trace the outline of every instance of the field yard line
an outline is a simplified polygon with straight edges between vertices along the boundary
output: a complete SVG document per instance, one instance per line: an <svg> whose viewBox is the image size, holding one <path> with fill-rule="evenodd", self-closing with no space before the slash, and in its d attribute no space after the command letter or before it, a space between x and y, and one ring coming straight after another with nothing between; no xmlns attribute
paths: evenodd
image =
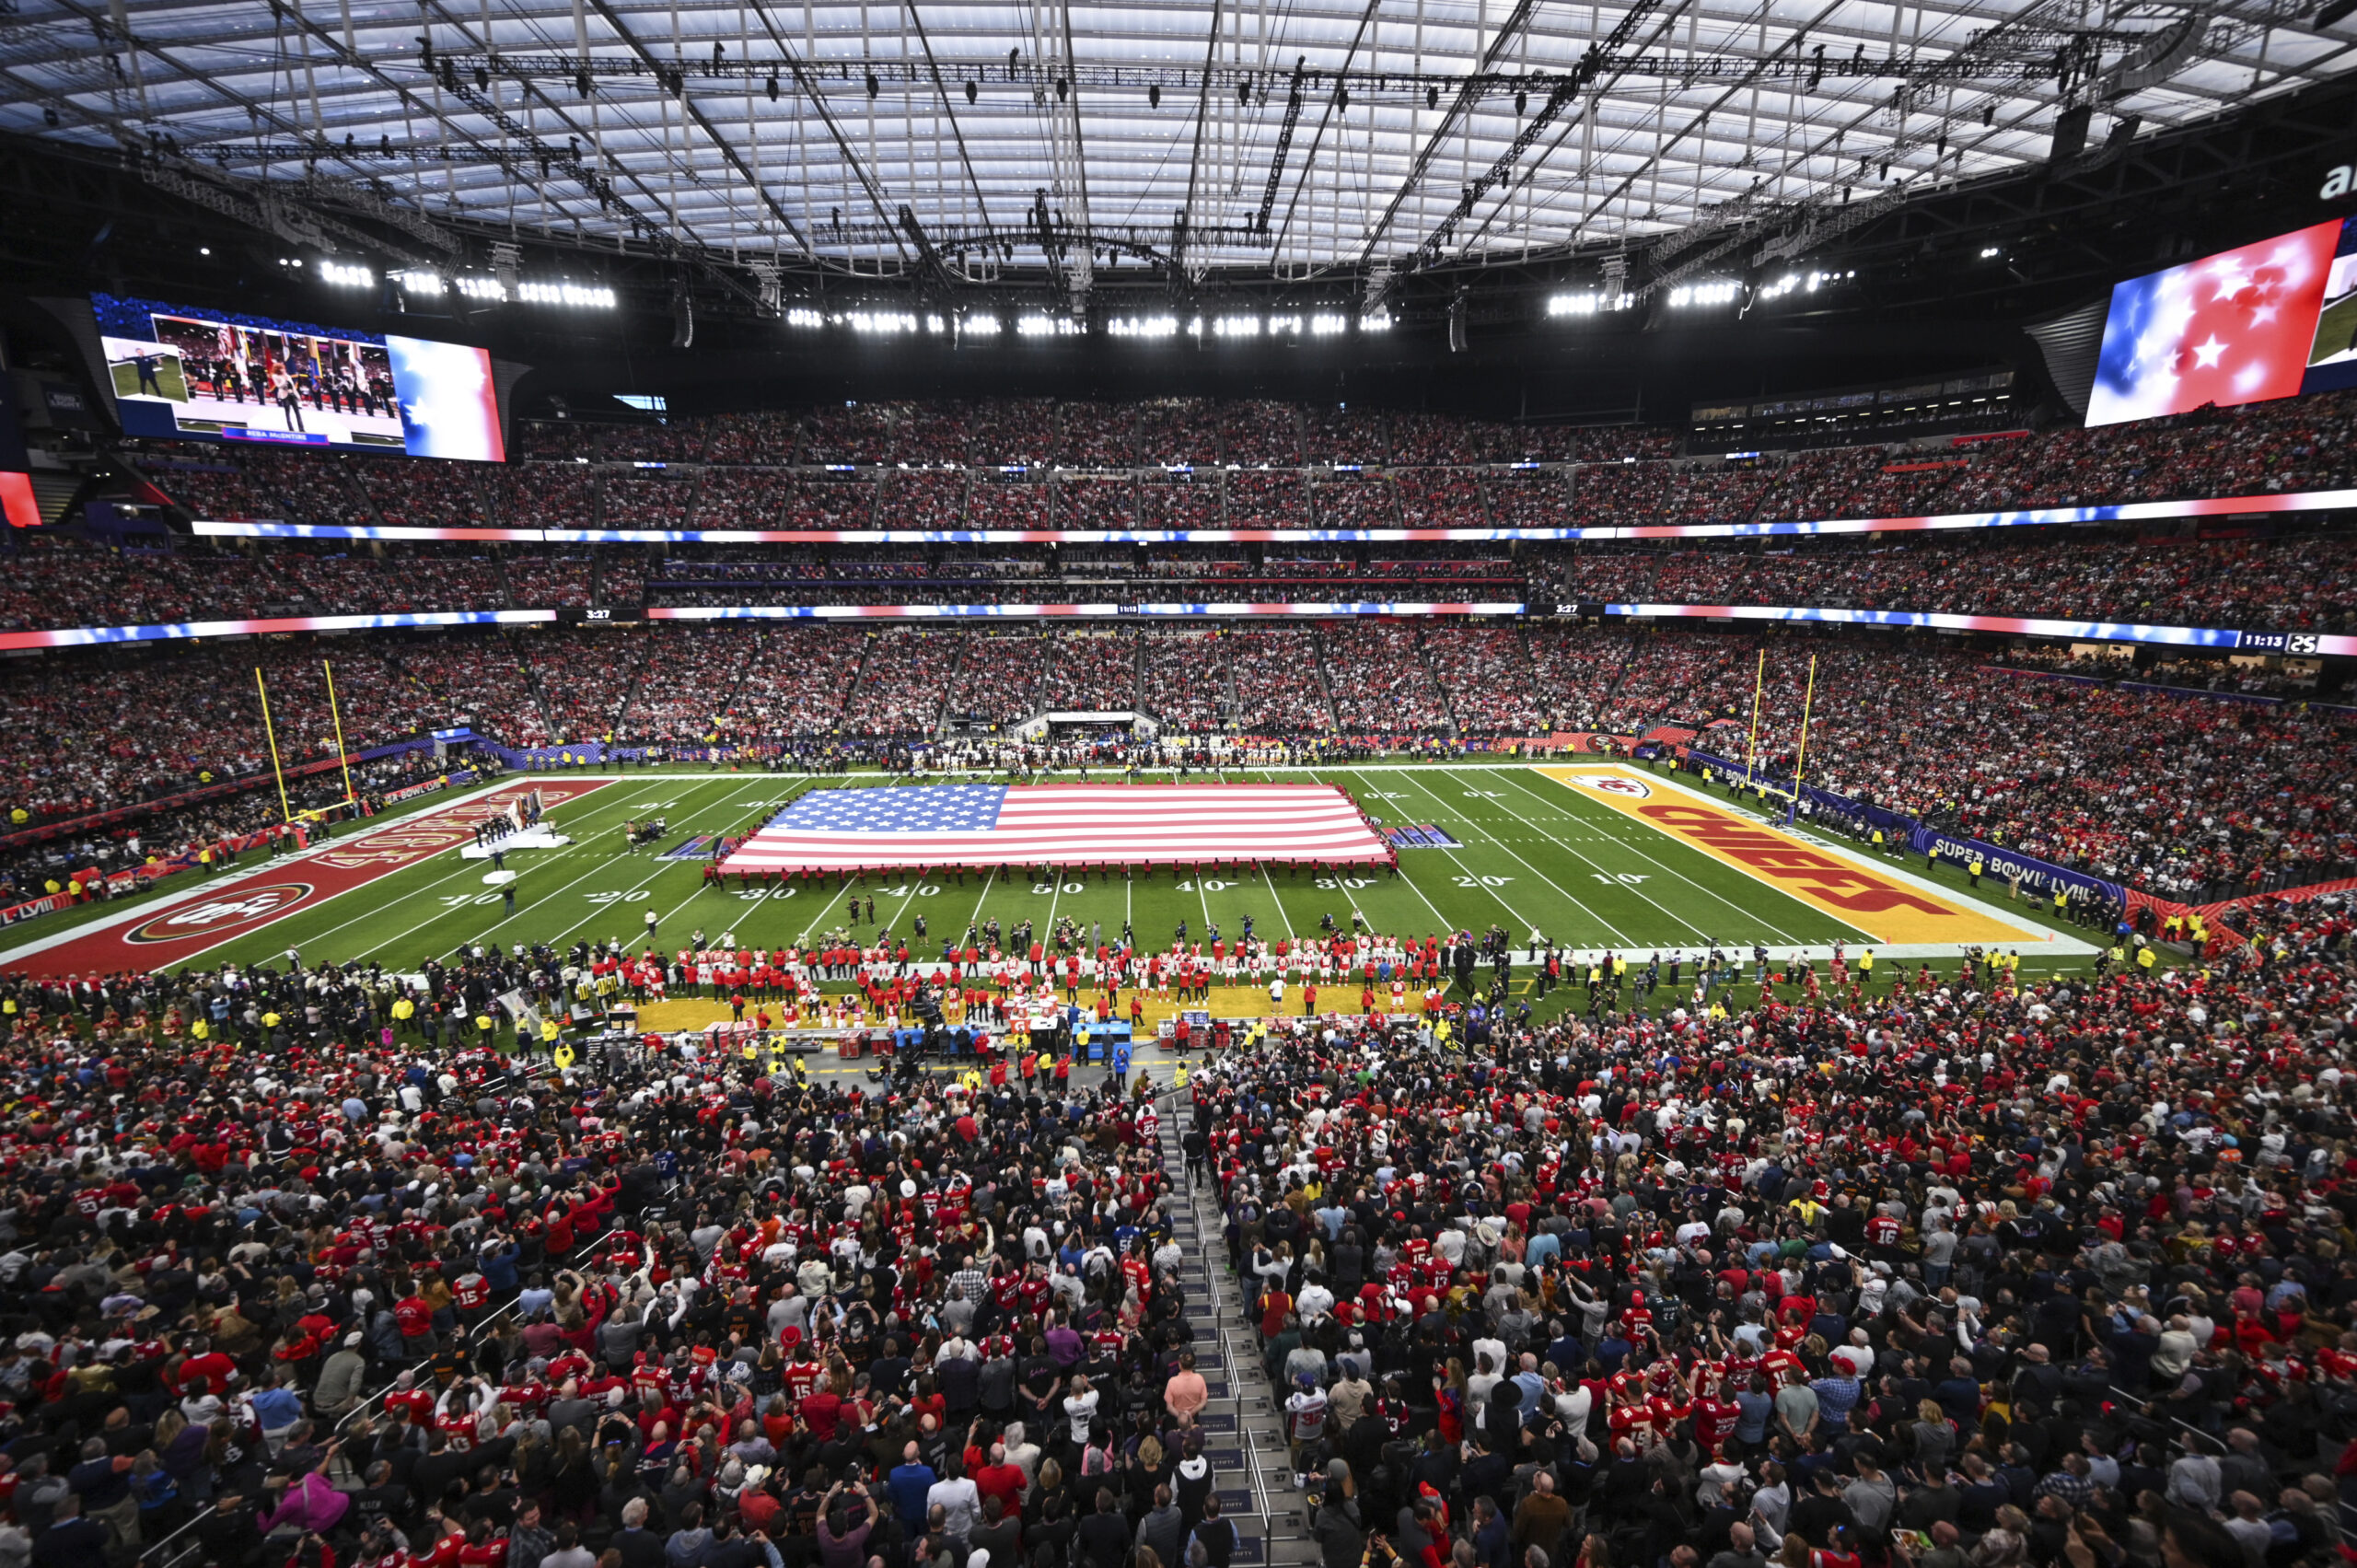
<svg viewBox="0 0 2357 1568"><path fill-rule="evenodd" d="M400 897L388 903L378 905L359 915L310 936L308 941L316 944L322 944L329 937L351 926L377 917L403 902L447 884L450 880L468 875L472 866L462 858L459 868L449 875L435 880ZM583 814L585 819L593 819L619 803L619 796L622 792L617 791L617 799L609 801L605 805L594 807ZM571 850L561 850L541 865L545 865L575 853ZM589 840L586 828L583 836L577 842L578 846L586 849ZM441 912L446 915L459 912L455 910L446 909ZM575 798L586 800L592 799L594 796L582 796ZM418 861L412 865L424 865L426 861ZM619 784L623 780L616 778L612 783ZM406 930L401 935L405 936L411 933ZM418 927L412 926L409 931L414 931ZM428 856L427 861L434 857Z"/></svg>
<svg viewBox="0 0 2357 1568"><path fill-rule="evenodd" d="M1265 864L1262 865L1264 883L1269 889L1273 902L1289 941L1295 938L1295 933L1290 923L1289 914L1286 911Z"/></svg>
<svg viewBox="0 0 2357 1568"><path fill-rule="evenodd" d="M1538 927L1505 900L1500 891L1482 883L1479 874L1466 871L1463 861L1455 851L1445 851L1459 866L1461 871L1471 877L1479 890L1489 894L1527 932L1536 932ZM1575 898L1559 887L1555 889L1605 929L1614 935L1617 939L1626 946L1626 939L1612 926L1596 916ZM1419 782L1418 786L1434 800L1435 804L1446 810L1446 803L1434 792ZM1522 861L1518 855L1513 855L1518 862L1536 872L1536 868ZM1548 882L1550 887L1555 886L1550 878L1545 877L1543 874L1538 874L1541 880ZM1524 945L1527 947L1527 936L1524 937ZM1507 854L1512 856L1515 853L1508 849Z"/></svg>
<svg viewBox="0 0 2357 1568"><path fill-rule="evenodd" d="M1502 801L1501 807L1533 832L1551 842L1600 875L1608 875L1600 865L1565 841L1559 839ZM1709 942L1710 938L1698 923L1659 901L1635 884L1618 883L1687 929L1699 941ZM1614 835L1603 835L1623 844L1658 870L1678 877L1680 880L1691 881L1660 863L1633 842L1620 839ZM1788 944L1794 939L1761 919L1759 923ZM1748 916L1748 912L1722 897L1712 895L1737 913ZM1515 786L1536 800L1543 802L1543 798L1516 783Z"/></svg>
<svg viewBox="0 0 2357 1568"><path fill-rule="evenodd" d="M552 938L544 939L544 945L555 950L563 940L604 912L603 909L595 911ZM693 903L704 889L704 886L700 882L694 892L679 905L663 915L658 923L658 931L661 923L668 923L675 916ZM643 928L631 934L631 940L633 944L643 934ZM586 878L575 878L576 883Z"/></svg>
<svg viewBox="0 0 2357 1568"><path fill-rule="evenodd" d="M518 778L509 775L436 798L430 796L416 809L377 819L356 836L323 840L292 856L277 856L186 884L163 884L152 896L137 897L118 912L6 948L0 958L17 959L132 922L142 920L194 897L211 897L209 890L233 887L254 877L282 874L331 851L347 849L377 834L412 826L428 817L470 804L514 785ZM318 907L324 907L333 900L322 900Z"/></svg>
<svg viewBox="0 0 2357 1568"><path fill-rule="evenodd" d="M985 883L978 897L976 904L970 915L969 927L976 925L990 890L995 879L995 868L987 873ZM959 939L962 947L963 937L961 933Z"/></svg>
<svg viewBox="0 0 2357 1568"><path fill-rule="evenodd" d="M513 914L503 914L501 919L477 935L471 941L481 941L510 922L518 919L591 877L604 873L611 868L616 862L627 859L635 861L638 857L622 851L607 855L592 865L590 869L563 885L522 906ZM459 910L445 909L358 955L362 959L387 950L399 942L436 921L459 912ZM593 914L546 944L553 948L556 942L602 912L593 912ZM662 869L659 861L649 867L650 875ZM561 858L571 852L561 851L556 858ZM584 839L581 845L586 849L587 841ZM630 879L634 882L638 878L634 876ZM473 907L468 904L459 909Z"/></svg>
<svg viewBox="0 0 2357 1568"><path fill-rule="evenodd" d="M1194 879L1203 919L1202 932L1207 933L1212 923L1208 909L1208 899L1202 886L1202 877L1199 869Z"/></svg>
<svg viewBox="0 0 2357 1568"><path fill-rule="evenodd" d="M1400 879L1405 881L1434 914L1442 928L1453 933L1463 928L1439 910L1412 876L1403 876ZM1317 777L1315 770L1300 770L1307 772L1313 783L1322 783ZM1357 770L1343 770L1348 772Z"/></svg>
<svg viewBox="0 0 2357 1568"><path fill-rule="evenodd" d="M1265 884L1270 891L1280 919L1283 925L1288 941L1295 940L1295 933L1290 923L1290 918L1265 863L1259 863L1261 866ZM1269 770L1262 768L1260 772L1263 782L1274 783Z"/></svg>
<svg viewBox="0 0 2357 1568"><path fill-rule="evenodd" d="M1798 940L1753 912L1745 909L1724 895L1697 881L1666 863L1655 858L1639 840L1622 837L1618 832L1605 831L1603 824L1596 824L1598 830L1608 840L1625 846L1651 864L1655 864L1659 870L1685 883L1695 889L1739 914L1757 921L1786 944L1795 944ZM1503 776L1513 782L1515 787L1540 804L1551 806L1556 804L1508 773ZM1535 823L1522 818L1508 807L1509 811L1543 836L1552 839L1552 835L1548 834ZM1640 891L1640 897L1646 897L1648 902L1655 902L1657 908L1665 907ZM1696 929L1689 924L1689 929Z"/></svg>
<svg viewBox="0 0 2357 1568"><path fill-rule="evenodd" d="M382 913L412 897L446 884L454 877L465 876L471 867L461 855L459 867L457 871L389 902L373 906L364 913L307 939L309 944L319 944L329 935ZM383 876L357 885L324 900L313 908L323 909L333 903L334 900L383 881L386 877L426 864L437 855L447 851L438 851L401 866L396 866ZM186 956L180 962L186 963L271 929L281 923L272 922L250 931L234 935L210 947ZM459 912L458 909L443 908L426 921L409 928L394 939L398 940L433 922ZM619 802L610 800L605 806L592 807L584 814L585 818L595 817ZM381 944L356 956L355 961L384 950L390 944ZM575 852L569 849L558 851L550 857L551 862L561 859ZM578 800L592 799L594 795L594 791L572 798ZM310 911L296 911L285 918L291 920ZM586 847L586 838L575 842L579 847Z"/></svg>

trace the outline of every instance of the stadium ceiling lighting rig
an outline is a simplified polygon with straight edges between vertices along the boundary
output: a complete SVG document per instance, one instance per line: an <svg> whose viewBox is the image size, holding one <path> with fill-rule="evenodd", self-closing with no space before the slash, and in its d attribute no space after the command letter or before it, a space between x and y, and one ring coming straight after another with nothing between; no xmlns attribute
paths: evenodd
<svg viewBox="0 0 2357 1568"><path fill-rule="evenodd" d="M447 279L431 270L411 269L389 274L389 280L408 294L423 297L438 297L452 286L475 303L504 304L517 302L581 308L611 309L619 308L619 296L611 287L568 282L519 281L512 292L497 278L463 273ZM366 286L375 281L364 267L343 268L334 263L322 263L323 273L329 283L348 286Z"/></svg>
<svg viewBox="0 0 2357 1568"><path fill-rule="evenodd" d="M1176 337L1181 330L1181 324L1178 318L1167 315L1148 317L1110 317L1104 321L1109 336L1155 339ZM1191 330L1200 333L1200 320L1196 320Z"/></svg>
<svg viewBox="0 0 2357 1568"><path fill-rule="evenodd" d="M332 285L346 287L370 287L376 283L376 277L372 271L365 265L347 264L332 261L322 261L318 273L323 282Z"/></svg>
<svg viewBox="0 0 2357 1568"><path fill-rule="evenodd" d="M577 308L610 309L617 308L617 296L610 287L575 285L571 283L521 282L517 286L517 296L524 302L560 305Z"/></svg>
<svg viewBox="0 0 2357 1568"><path fill-rule="evenodd" d="M1855 277L1854 271L1845 273L1813 271L1804 274L1795 273L1783 274L1772 284L1763 285L1759 291L1758 297L1763 300L1779 298L1797 291L1815 292L1824 286Z"/></svg>
<svg viewBox="0 0 2357 1568"><path fill-rule="evenodd" d="M1546 313L1550 318L1581 317L1631 308L1635 303L1633 295L1626 293L1608 294L1597 292L1554 295L1547 300Z"/></svg>
<svg viewBox="0 0 2357 1568"><path fill-rule="evenodd" d="M1739 298L1741 285L1728 279L1679 285L1672 288L1668 296L1668 304L1675 308L1709 307L1733 304Z"/></svg>

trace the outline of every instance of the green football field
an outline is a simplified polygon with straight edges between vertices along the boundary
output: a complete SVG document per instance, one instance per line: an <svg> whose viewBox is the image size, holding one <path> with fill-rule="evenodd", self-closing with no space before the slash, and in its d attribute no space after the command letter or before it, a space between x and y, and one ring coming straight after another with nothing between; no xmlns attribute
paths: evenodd
<svg viewBox="0 0 2357 1568"><path fill-rule="evenodd" d="M511 854L516 909L483 880L489 865L448 850L174 962L273 964L296 947L308 963L369 959L401 971L474 943L546 943L561 950L580 940L641 941L645 910L658 911L663 947L683 947L693 931L765 947L810 942L844 929L868 939L879 925L909 936L919 915L929 927L928 948L994 916L1005 929L1029 919L1043 937L1066 918L1113 938L1127 922L1142 946L1167 946L1182 920L1191 936L1240 935L1247 915L1261 936L1317 935L1326 916L1346 930L1355 912L1373 931L1418 935L1503 926L1519 947L1535 933L1576 951L1695 956L1712 945L1774 952L1869 941L1862 930L1532 769L1518 764L1422 764L1225 774L1230 781L1308 780L1345 786L1380 824L1439 827L1462 847L1401 849L1399 872L1157 871L1149 876L965 873L871 877L853 889L830 882L769 890L706 888L700 859L665 860L657 854L694 835L743 835L808 788L929 788L900 779L697 772L629 773L550 812L573 844ZM660 846L624 854L621 823L656 814L668 820ZM852 926L845 900L873 900L877 923ZM2084 956L2026 957L2030 969L2083 966ZM1959 875L1935 877L1945 897L1965 899ZM2003 911L2003 890L1983 885L1979 900ZM185 896L183 877L167 884L162 900ZM2041 930L2018 905L2005 912Z"/></svg>

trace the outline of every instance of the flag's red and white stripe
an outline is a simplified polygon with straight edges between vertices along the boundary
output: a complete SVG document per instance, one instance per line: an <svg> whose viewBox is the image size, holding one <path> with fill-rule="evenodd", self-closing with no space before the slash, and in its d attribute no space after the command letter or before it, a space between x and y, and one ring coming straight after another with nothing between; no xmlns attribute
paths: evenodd
<svg viewBox="0 0 2357 1568"><path fill-rule="evenodd" d="M1342 791L1330 785L1132 785L1051 784L1010 787L993 830L980 831L831 832L764 828L749 838L722 865L723 873L850 869L908 866L949 867L1032 864L1185 865L1227 860L1357 864L1388 862L1389 847Z"/></svg>

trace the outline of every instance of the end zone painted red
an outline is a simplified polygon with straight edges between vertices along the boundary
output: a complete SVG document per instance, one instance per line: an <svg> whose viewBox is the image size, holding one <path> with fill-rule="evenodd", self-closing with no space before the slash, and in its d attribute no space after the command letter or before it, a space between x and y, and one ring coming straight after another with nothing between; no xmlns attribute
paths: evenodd
<svg viewBox="0 0 2357 1568"><path fill-rule="evenodd" d="M256 867L257 877L194 883L179 898L144 908L108 925L75 932L54 944L0 964L10 970L47 977L171 968L208 949L470 841L474 825L500 811L514 796L537 788L548 808L585 796L611 781L593 779L519 781L465 802L368 831L276 866Z"/></svg>

